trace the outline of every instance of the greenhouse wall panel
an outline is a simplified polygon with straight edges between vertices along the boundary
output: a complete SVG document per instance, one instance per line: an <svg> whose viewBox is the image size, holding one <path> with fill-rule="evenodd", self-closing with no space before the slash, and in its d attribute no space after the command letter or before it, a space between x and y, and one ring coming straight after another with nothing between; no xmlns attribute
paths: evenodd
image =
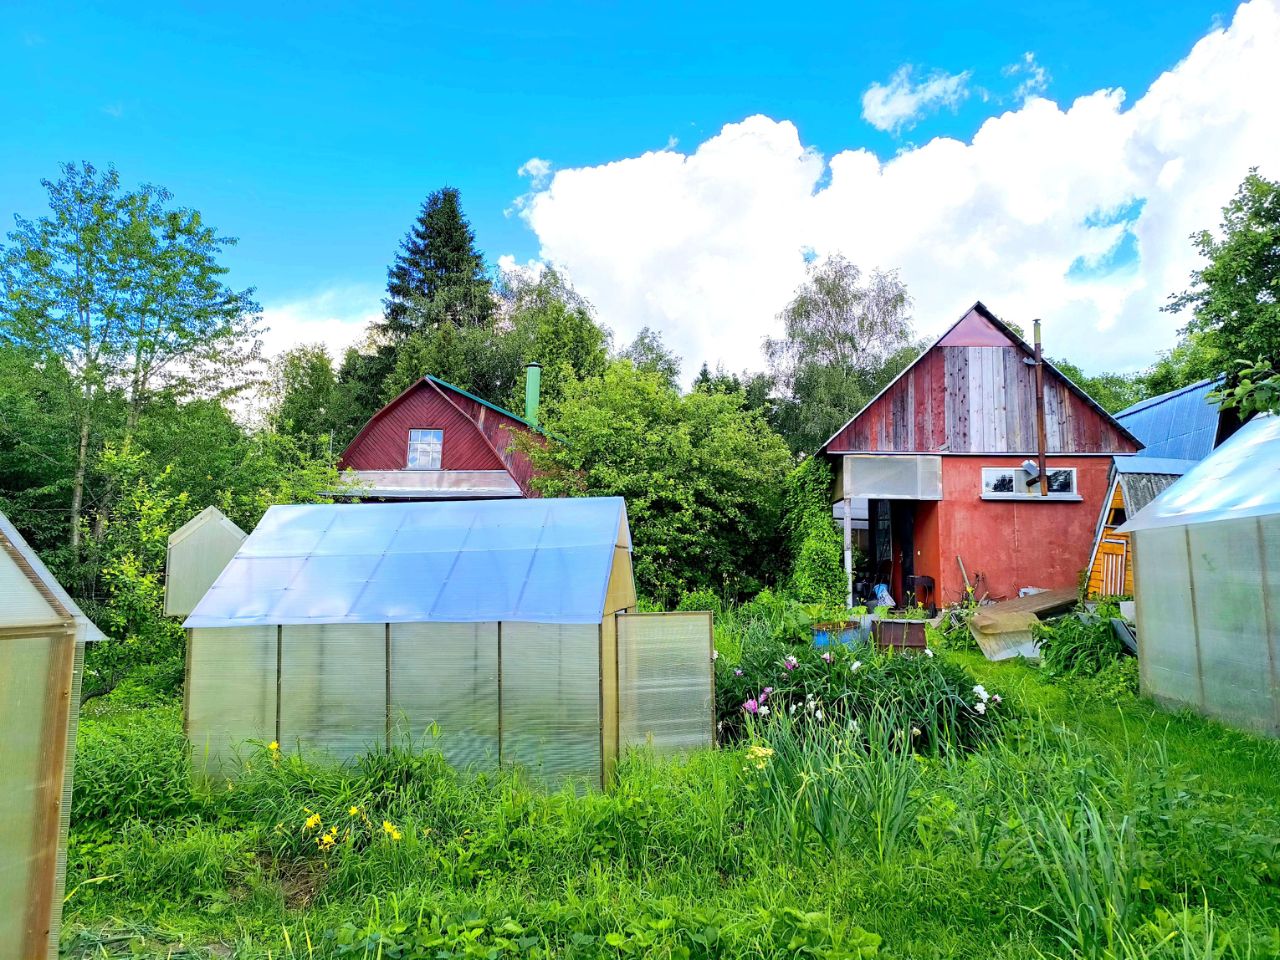
<svg viewBox="0 0 1280 960"><path fill-rule="evenodd" d="M1139 635L1141 680L1143 692L1157 699L1179 704L1202 705L1199 671L1185 532L1182 528L1158 528L1136 532L1134 569Z"/></svg>
<svg viewBox="0 0 1280 960"><path fill-rule="evenodd" d="M496 770L498 763L498 647L499 627L497 623L399 623L390 625L390 673L392 744L440 750L450 763L463 769Z"/></svg>
<svg viewBox="0 0 1280 960"><path fill-rule="evenodd" d="M1257 728L1271 713L1272 690L1268 631L1264 603L1264 586L1260 561L1259 525L1253 517L1186 526L1189 541L1204 709L1239 725Z"/></svg>
<svg viewBox="0 0 1280 960"><path fill-rule="evenodd" d="M187 663L186 726L196 767L212 777L228 773L238 766L246 741L271 742L276 735L277 627L260 626L233 628L198 628L191 631Z"/></svg>
<svg viewBox="0 0 1280 960"><path fill-rule="evenodd" d="M704 612L618 615L619 739L622 746L651 744L656 751L666 753L708 746L714 738L711 615Z"/></svg>
<svg viewBox="0 0 1280 960"><path fill-rule="evenodd" d="M600 786L603 778L600 651L601 629L599 625L524 623L502 623L501 684L501 740L503 765L522 765L537 779L553 786L569 781Z"/></svg>
<svg viewBox="0 0 1280 960"><path fill-rule="evenodd" d="M285 625L282 629L280 676L280 708L279 741L282 750L342 760L385 748L387 735L387 702L386 625L376 624Z"/></svg>

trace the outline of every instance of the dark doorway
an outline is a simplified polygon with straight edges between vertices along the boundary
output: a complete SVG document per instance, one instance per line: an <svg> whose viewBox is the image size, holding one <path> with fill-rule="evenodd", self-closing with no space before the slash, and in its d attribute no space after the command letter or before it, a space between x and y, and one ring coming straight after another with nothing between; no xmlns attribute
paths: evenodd
<svg viewBox="0 0 1280 960"><path fill-rule="evenodd" d="M870 548L870 570L873 583L886 583L896 602L901 605L907 604L906 585L914 575L914 533L916 502L911 500L871 500L869 504Z"/></svg>

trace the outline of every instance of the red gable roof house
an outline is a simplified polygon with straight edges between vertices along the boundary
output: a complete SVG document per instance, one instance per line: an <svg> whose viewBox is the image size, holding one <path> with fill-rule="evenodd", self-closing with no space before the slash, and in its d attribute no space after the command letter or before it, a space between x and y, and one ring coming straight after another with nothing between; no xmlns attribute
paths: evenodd
<svg viewBox="0 0 1280 960"><path fill-rule="evenodd" d="M516 433L540 432L537 423L537 364L530 364L526 418L520 417L433 376L426 375L376 413L346 448L338 462L339 470L353 470L360 489L351 496L405 500L448 500L537 497L530 485L533 469L526 455L511 448Z"/></svg>
<svg viewBox="0 0 1280 960"><path fill-rule="evenodd" d="M1135 453L1142 445L1124 427L1047 361L1043 373L1049 496L1042 496L1034 471L1023 470L1022 464L1037 454L1034 350L979 302L819 449L835 466L837 517L867 501L870 572L874 582L887 582L899 603L915 585L910 577L932 577L935 603L951 603L964 598L966 575L978 594L997 599L1016 596L1021 587L1074 588L1089 560L1096 519L1106 494L1112 455Z"/></svg>

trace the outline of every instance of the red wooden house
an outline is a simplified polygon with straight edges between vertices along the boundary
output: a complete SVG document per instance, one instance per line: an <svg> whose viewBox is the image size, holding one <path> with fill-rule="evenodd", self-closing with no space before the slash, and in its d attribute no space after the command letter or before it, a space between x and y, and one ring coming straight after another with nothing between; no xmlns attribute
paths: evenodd
<svg viewBox="0 0 1280 960"><path fill-rule="evenodd" d="M873 582L888 582L896 600L913 592L923 601L920 577L932 578L934 601L947 604L964 598L967 578L977 593L996 599L1017 596L1020 587L1073 588L1089 560L1096 519L1106 494L1112 456L1137 452L1141 445L1124 427L1047 361L1043 368L1048 494L1042 497L1035 465L1025 463L1038 453L1034 350L979 301L820 449L836 469L836 516L848 515L858 499L868 500L870 573Z"/></svg>
<svg viewBox="0 0 1280 960"><path fill-rule="evenodd" d="M338 462L339 469L355 471L359 497L404 500L446 500L536 497L531 487L532 467L526 455L513 448L512 440L517 433L537 432L537 364L530 364L525 418L520 417L431 375L422 378L377 412L349 444Z"/></svg>

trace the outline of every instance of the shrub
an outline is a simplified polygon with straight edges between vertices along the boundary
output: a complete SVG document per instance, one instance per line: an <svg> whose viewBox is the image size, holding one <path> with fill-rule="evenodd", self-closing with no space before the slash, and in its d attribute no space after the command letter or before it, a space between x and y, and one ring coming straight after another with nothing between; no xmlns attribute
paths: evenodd
<svg viewBox="0 0 1280 960"><path fill-rule="evenodd" d="M705 589L688 591L682 595L676 607L677 611L710 611L718 616L723 610L723 604L720 598L715 592Z"/></svg>
<svg viewBox="0 0 1280 960"><path fill-rule="evenodd" d="M1033 630L1040 645L1042 664L1049 677L1092 677L1126 655L1125 647L1116 636L1109 619L1120 616L1118 608L1113 602L1105 601L1099 603L1093 612L1082 610L1038 624Z"/></svg>
<svg viewBox="0 0 1280 960"><path fill-rule="evenodd" d="M847 582L843 564L843 539L832 518L830 491L833 483L831 469L821 457L810 457L788 475L783 500L783 523L789 557L787 588L800 602L819 604L844 604Z"/></svg>

